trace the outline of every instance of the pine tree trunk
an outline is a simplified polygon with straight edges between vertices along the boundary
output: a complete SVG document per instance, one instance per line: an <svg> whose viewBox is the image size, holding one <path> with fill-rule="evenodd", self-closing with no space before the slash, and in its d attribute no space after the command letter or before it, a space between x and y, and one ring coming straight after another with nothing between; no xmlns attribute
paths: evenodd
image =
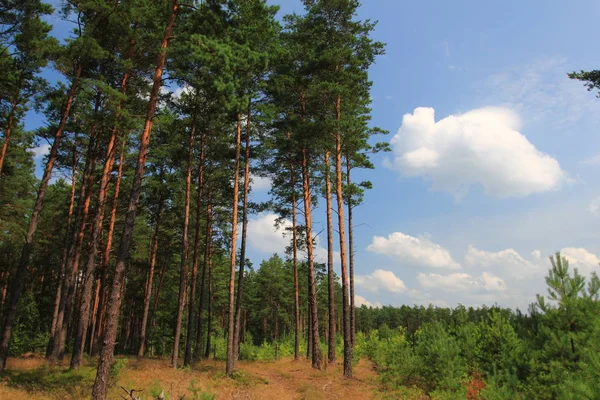
<svg viewBox="0 0 600 400"><path fill-rule="evenodd" d="M11 285L10 296L6 313L2 326L2 334L0 340L0 373L4 372L14 321L16 316L18 304L22 293L30 256L33 248L33 241L37 228L45 196L63 134L65 126L69 117L74 97L76 93L80 75L82 70L81 65L77 65L75 74L68 93L66 102L62 113L61 120L54 134L54 141L50 151L29 223L29 227L25 236L25 242L22 249L19 262Z"/></svg>
<svg viewBox="0 0 600 400"><path fill-rule="evenodd" d="M205 253L204 254L203 267L201 280L199 298L200 296L198 315L198 320L196 336L196 344L193 357L195 361L199 361L202 353L202 343L203 321L204 297L205 280L211 251L212 235L212 224L211 201L210 196L207 196L206 219Z"/></svg>
<svg viewBox="0 0 600 400"><path fill-rule="evenodd" d="M200 221L202 201L204 165L204 159L205 155L204 146L205 135L202 133L200 145L200 156L198 172L197 195L196 204L195 232L193 250L193 263L188 306L187 331L184 358L184 365L190 365L192 361L192 352L194 313L196 297L197 276L198 272L199 254L200 232L201 228Z"/></svg>
<svg viewBox="0 0 600 400"><path fill-rule="evenodd" d="M208 359L210 354L211 338L212 330L213 322L212 324L213 314L214 291L213 284L213 276L212 255L211 244L212 240L209 240L208 269L208 292L207 317L207 336L205 352L205 358Z"/></svg>
<svg viewBox="0 0 600 400"><path fill-rule="evenodd" d="M338 214L340 252L342 279L342 300L344 343L344 377L352 377L352 348L351 341L348 290L348 274L346 260L347 255L346 250L345 225L344 216L343 191L341 135L339 131L336 134L336 191ZM339 122L341 118L341 100L339 95L336 102L336 118Z"/></svg>
<svg viewBox="0 0 600 400"><path fill-rule="evenodd" d="M352 203L352 198L350 194L347 199L348 207L348 228L349 274L350 296L350 319L351 341L351 346L355 347L356 325L354 282L354 252L353 229L353 221L352 214L354 206ZM351 188L351 166L350 157L346 156L347 177L347 187Z"/></svg>
<svg viewBox="0 0 600 400"><path fill-rule="evenodd" d="M247 117L246 126L245 153L244 157L245 163L244 177L243 198L242 223L242 231L240 257L239 266L238 283L236 299L235 314L234 341L233 350L234 348L234 367L239 355L240 341L240 330L243 289L244 272L246 252L246 242L248 218L248 204L250 172L250 144L251 122L251 110L249 106Z"/></svg>
<svg viewBox="0 0 600 400"><path fill-rule="evenodd" d="M118 202L120 191L120 186L123 173L123 167L125 159L125 151L127 142L127 138L123 136L122 141L119 159L119 163L112 201L112 205L104 253L102 261L101 285L99 298L98 313L96 318L97 322L97 328L95 334L93 331L94 338L91 351L91 355L97 354L100 340L103 334L103 324L105 315L106 305L108 278L108 270L110 262L110 256L112 247Z"/></svg>
<svg viewBox="0 0 600 400"><path fill-rule="evenodd" d="M179 7L178 0L173 0L171 14L166 27L159 54L145 120L145 124L142 133L139 146L139 152L127 211L117 257L113 282L107 306L107 312L103 344L96 377L92 392L92 400L105 400L107 395L110 366L113 356L117 331L118 315L121 303L121 288L123 284L126 265L129 255L135 221L138 200L141 192L141 186L144 173L148 147L157 103L162 82L162 76L166 58L166 48L171 37Z"/></svg>
<svg viewBox="0 0 600 400"><path fill-rule="evenodd" d="M299 286L298 270L297 241L297 223L296 206L295 175L292 165L290 163L290 184L292 192L292 246L294 285L294 312L295 316L294 333L294 341L295 345L294 356L295 360L299 360L300 356L299 330L300 320Z"/></svg>
<svg viewBox="0 0 600 400"><path fill-rule="evenodd" d="M189 241L189 221L190 207L191 189L192 167L196 124L195 123L195 118L193 118L190 131L189 142L187 170L185 183L186 183L185 195L184 216L182 235L182 242L179 289L178 304L173 350L171 361L171 366L176 369L178 364L181 330L184 311L185 300L188 269ZM189 331L186 336L191 336Z"/></svg>
<svg viewBox="0 0 600 400"><path fill-rule="evenodd" d="M5 157L7 152L8 146L12 133L14 121L14 116L16 112L16 109L18 105L18 94L13 100L11 104L11 108L7 120L7 125L5 131L4 137L4 141L0 150L0 178L2 174L3 165Z"/></svg>
<svg viewBox="0 0 600 400"><path fill-rule="evenodd" d="M146 342L148 316L150 307L154 273L155 269L158 250L159 235L160 227L164 205L164 197L161 190L158 201L158 208L156 216L156 221L155 228L151 243L151 248L149 262L149 268L145 286L142 321L140 329L140 341L137 354L137 358L139 359L144 357ZM164 180L165 171L162 166L160 169L160 180L161 186Z"/></svg>
<svg viewBox="0 0 600 400"><path fill-rule="evenodd" d="M54 335L55 335L62 293L62 288L64 281L66 271L65 270L68 255L69 243L69 238L71 229L73 212L74 208L77 176L77 166L78 162L77 151L76 136L73 142L72 163L71 186L65 233L64 242L61 259L61 265L59 273L55 297L55 301L53 311L53 316L50 329L49 340L46 351L46 358L50 358L51 353L54 347Z"/></svg>
<svg viewBox="0 0 600 400"><path fill-rule="evenodd" d="M106 154L99 187L97 200L96 213L92 226L88 247L88 256L83 276L83 282L77 327L70 366L73 369L78 369L81 363L85 347L89 321L93 286L95 280L96 262L96 258L99 251L101 237L104 218L104 211L106 199L108 192L108 187L115 160L117 142L119 130L117 125L112 128L111 133L106 149ZM130 73L128 71L123 74L120 84L122 94L125 96ZM120 118L120 112L123 102L121 99L118 106L116 116Z"/></svg>
<svg viewBox="0 0 600 400"><path fill-rule="evenodd" d="M312 367L319 370L321 366L321 353L320 348L317 300L314 264L313 235L312 237L311 192L309 173L309 157L307 149L302 149L302 156L303 193L306 236L306 243L308 259L309 279L309 306L311 310L311 316L310 327L312 343Z"/></svg>
<svg viewBox="0 0 600 400"><path fill-rule="evenodd" d="M332 199L330 173L329 151L326 149L324 158L325 162L325 175L326 197L327 232L327 252L328 282L328 309L329 313L328 318L328 326L329 330L328 335L328 360L330 365L335 366L336 362L335 341L336 330L335 293L335 283L334 264L333 259L334 255L333 251L333 233L332 210Z"/></svg>
<svg viewBox="0 0 600 400"><path fill-rule="evenodd" d="M237 121L235 145L236 153L234 167L234 176L232 212L231 254L230 255L230 273L228 286L229 296L228 312L227 347L226 375L231 377L235 366L235 353L233 348L234 344L234 339L235 285L237 246L237 232L239 184L239 172L241 131L241 117L238 113Z"/></svg>
<svg viewBox="0 0 600 400"><path fill-rule="evenodd" d="M86 159L86 164L82 180L80 202L78 209L79 227L73 233L73 234L65 268L65 277L63 284L62 292L53 343L53 347L50 356L50 362L54 363L58 360L63 360L67 338L68 329L73 307L73 301L75 297L77 274L79 270L79 264L91 201L92 188L94 180L98 143L96 139L96 124L91 127L90 139Z"/></svg>

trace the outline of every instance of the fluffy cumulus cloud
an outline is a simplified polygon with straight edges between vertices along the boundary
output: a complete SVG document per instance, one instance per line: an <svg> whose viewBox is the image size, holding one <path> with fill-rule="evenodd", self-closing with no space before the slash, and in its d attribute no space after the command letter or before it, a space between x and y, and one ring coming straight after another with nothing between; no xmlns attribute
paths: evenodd
<svg viewBox="0 0 600 400"><path fill-rule="evenodd" d="M34 158L37 159L43 157L49 153L50 151L51 146L48 144L40 144L42 145L36 147L29 150L33 155Z"/></svg>
<svg viewBox="0 0 600 400"><path fill-rule="evenodd" d="M561 255L567 259L571 268L577 268L580 273L585 275L589 274L594 271L600 274L600 258L596 255L591 253L583 248L575 248L571 247L569 248L563 248L561 251Z"/></svg>
<svg viewBox="0 0 600 400"><path fill-rule="evenodd" d="M403 281L396 276L392 271L388 271L379 269L368 275L355 275L355 284L359 287L374 292L380 292L382 291L394 293L403 293L407 291L407 289Z"/></svg>
<svg viewBox="0 0 600 400"><path fill-rule="evenodd" d="M248 244L251 249L265 254L265 255L274 253L283 254L291 242L291 233L292 223L288 220L283 220L277 223L278 218L276 214L269 212L263 212L249 219L247 235ZM317 236L315 249L314 250L314 261L322 263L327 263L327 249L321 245ZM339 251L334 251L334 263L339 263L340 257ZM301 256L306 256L306 254L301 254Z"/></svg>
<svg viewBox="0 0 600 400"><path fill-rule="evenodd" d="M280 225L276 227L277 215L273 213L261 213L256 216L249 219L247 230L247 239L250 247L258 251L265 253L283 253L290 242L289 238L285 236L286 229L291 227L290 221L283 221Z"/></svg>
<svg viewBox="0 0 600 400"><path fill-rule="evenodd" d="M395 232L386 237L374 236L371 243L367 248L368 251L388 256L400 262L405 262L411 265L422 267L446 269L459 269L460 265L454 260L447 249L431 241L430 237L427 235L420 237L413 237L400 232Z"/></svg>
<svg viewBox="0 0 600 400"><path fill-rule="evenodd" d="M431 180L433 190L447 191L458 197L464 196L472 185L482 185L489 194L503 197L522 196L558 189L567 179L567 175L561 168L557 160L537 149L519 130L519 117L507 108L483 108L470 111L463 114L452 115L435 122L434 108L416 108L412 114L406 114L403 118L402 126L391 141L395 159L387 165L405 176L418 176Z"/></svg>
<svg viewBox="0 0 600 400"><path fill-rule="evenodd" d="M504 280L488 272L484 272L478 277L465 273L456 273L445 275L431 273L427 274L421 273L417 275L417 280L422 287L427 290L439 290L447 292L465 292L469 293L492 292L502 292L506 290L506 285Z"/></svg>
<svg viewBox="0 0 600 400"><path fill-rule="evenodd" d="M471 245L468 249L465 259L465 265L478 269L492 270L510 278L520 280L533 277L538 277L543 276L547 269L540 264L541 251L533 251L532 254L534 261L526 259L513 249L507 249L497 252L491 252L478 249Z"/></svg>
<svg viewBox="0 0 600 400"><path fill-rule="evenodd" d="M355 305L360 308L363 304L367 307L379 308L383 307L382 303L378 302L373 303L369 301L362 296L358 295L354 296L355 301Z"/></svg>
<svg viewBox="0 0 600 400"><path fill-rule="evenodd" d="M266 177L262 177L257 175L251 174L251 182L252 182L251 186L253 191L268 191L272 186L272 182L270 178Z"/></svg>

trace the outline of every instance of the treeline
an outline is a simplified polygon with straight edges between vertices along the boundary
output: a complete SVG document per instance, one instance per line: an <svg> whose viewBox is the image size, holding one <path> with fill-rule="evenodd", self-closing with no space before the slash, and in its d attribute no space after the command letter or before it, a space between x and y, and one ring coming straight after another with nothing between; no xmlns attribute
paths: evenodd
<svg viewBox="0 0 600 400"><path fill-rule="evenodd" d="M29 342L44 342L48 359L53 363L69 354L71 369L80 367L84 353L99 355L98 371L92 398L105 399L110 366L115 350L144 357L149 352L171 355L172 365L189 364L208 354L213 329L221 328L227 340L227 376L234 372L243 324L258 338L275 337L293 328L295 357L300 357L300 327L307 329L313 367L322 367L321 343L323 319L327 319L328 363L336 363L335 338L340 331L344 342L344 375L351 376L355 326L352 212L371 183L353 181L352 172L358 168L372 168L368 155L387 148L370 140L382 130L370 127L369 68L384 47L370 38L374 23L356 20L357 0L305 0L305 13L276 19L277 8L261 0L158 0L67 0L56 10L39 0L4 0L0 6L0 61L4 72L0 81L0 114L2 142L0 157L0 279L2 315L0 346L0 371L4 370L8 354ZM290 247L286 293L293 295L293 304L279 305L263 316L262 334L248 319L252 274L245 279L248 213L268 207L279 214L289 227ZM326 204L328 257L326 278L319 276L314 260L315 233L312 229L312 211L321 197ZM251 202L252 175L270 178L272 201L265 205ZM41 180L36 179L31 147L48 143ZM51 14L71 29L67 38L53 38ZM341 288L335 286L333 240L340 248ZM25 118L34 111L45 119L42 128L26 131ZM327 299L316 299L324 278Z"/></svg>

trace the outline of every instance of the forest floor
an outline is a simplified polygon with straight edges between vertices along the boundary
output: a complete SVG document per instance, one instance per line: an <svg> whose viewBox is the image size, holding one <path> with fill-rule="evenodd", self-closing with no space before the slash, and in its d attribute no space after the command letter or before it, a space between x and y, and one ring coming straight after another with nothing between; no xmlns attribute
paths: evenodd
<svg viewBox="0 0 600 400"><path fill-rule="evenodd" d="M354 368L354 378L346 379L342 377L341 365L321 371L312 369L309 361L305 359L297 361L286 359L270 362L239 362L235 380L224 377L224 362L210 360L202 362L193 368L171 369L168 360L147 359L139 361L134 358L129 358L126 366L118 375L117 383L111 387L108 399L128 398L123 388L136 390L135 394L144 400L155 399L162 391L169 400L252 399L278 400L293 399L338 399L347 400L381 398L378 388L377 375L371 362L363 359ZM12 358L8 360L6 374L0 378L0 399L26 400L89 399L95 373L95 364L91 363L77 371L69 371L66 366L49 367L43 358L30 357L26 358Z"/></svg>

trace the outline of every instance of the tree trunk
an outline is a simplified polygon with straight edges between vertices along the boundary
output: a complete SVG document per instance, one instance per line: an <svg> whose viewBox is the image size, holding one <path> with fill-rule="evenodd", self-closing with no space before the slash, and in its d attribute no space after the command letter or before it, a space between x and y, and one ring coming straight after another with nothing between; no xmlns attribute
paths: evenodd
<svg viewBox="0 0 600 400"><path fill-rule="evenodd" d="M51 353L54 347L54 335L55 335L62 293L62 287L64 283L65 273L66 273L65 269L67 261L69 245L69 239L71 228L73 212L74 208L77 176L77 167L78 161L76 139L76 135L73 142L72 161L71 187L65 233L64 242L62 251L61 262L56 290L54 308L49 337L49 340L46 351L46 358L50 358Z"/></svg>
<svg viewBox="0 0 600 400"><path fill-rule="evenodd" d="M76 93L82 66L79 64L76 68L76 72L70 87L62 114L61 120L54 134L54 141L50 151L42 179L31 216L20 258L11 286L10 293L10 297L4 321L0 343L0 373L4 372L14 321L16 316L18 304L22 293L30 256L33 248L33 241L42 209L43 203L58 151L59 145L63 135L64 129L70 114L72 104Z"/></svg>
<svg viewBox="0 0 600 400"><path fill-rule="evenodd" d="M184 365L190 365L192 361L192 352L194 312L196 297L197 276L198 272L199 254L200 230L201 212L203 189L204 159L205 155L204 146L205 135L202 133L200 145L200 157L198 171L197 196L196 205L195 232L193 250L193 262L192 273L188 303L188 310L187 331L184 358Z"/></svg>
<svg viewBox="0 0 600 400"><path fill-rule="evenodd" d="M336 362L336 355L335 348L336 322L335 285L335 280L333 256L334 256L333 243L333 233L331 188L330 171L329 151L326 149L324 158L325 160L325 175L326 197L327 232L327 241L328 245L327 249L328 285L328 329L328 360L330 365L335 366Z"/></svg>
<svg viewBox="0 0 600 400"><path fill-rule="evenodd" d="M349 274L350 296L350 321L351 345L353 348L355 344L356 328L355 300L354 287L354 252L353 229L353 220L352 215L354 206L352 202L352 197L350 193L347 200L348 216L348 241L349 263ZM347 187L351 188L351 163L349 155L346 157L347 177Z"/></svg>
<svg viewBox="0 0 600 400"><path fill-rule="evenodd" d="M203 320L204 298L205 279L210 257L212 238L212 224L211 201L210 196L207 196L206 215L206 225L205 248L204 258L199 297L200 297L198 315L198 322L196 336L196 344L193 357L195 361L199 361L202 353L202 342Z"/></svg>
<svg viewBox="0 0 600 400"><path fill-rule="evenodd" d="M15 112L18 105L18 95L16 95L11 104L11 108L8 116L7 123L4 136L4 141L0 150L0 178L2 174L3 165L5 157L7 152L8 146L12 133Z"/></svg>
<svg viewBox="0 0 600 400"><path fill-rule="evenodd" d="M108 187L115 160L117 142L119 130L117 124L112 128L106 151L105 160L102 172L98 194L96 210L96 214L92 225L88 251L88 257L83 275L83 282L77 327L70 367L73 369L78 369L81 363L85 347L87 333L89 324L93 285L95 280L96 262L96 258L99 251L101 237L104 218L104 211L106 199L108 192ZM125 96L130 72L125 72L121 81L121 93ZM118 106L117 115L118 119L123 100L121 100Z"/></svg>
<svg viewBox="0 0 600 400"><path fill-rule="evenodd" d="M123 136L121 147L118 170L114 190L109 224L102 262L101 287L100 290L97 320L97 329L95 335L92 331L94 338L91 354L93 355L97 354L100 340L103 334L103 324L105 315L108 279L108 270L110 262L110 256L114 234L114 230L118 205L118 201L120 192L120 186L123 173L123 167L125 159L125 151L127 142L127 138Z"/></svg>
<svg viewBox="0 0 600 400"><path fill-rule="evenodd" d="M107 395L110 366L113 356L117 331L118 315L121 303L121 288L123 284L126 265L129 255L135 222L138 201L141 191L141 185L145 167L148 147L160 89L162 85L162 76L166 58L166 49L171 38L179 5L178 0L173 0L171 14L167 24L162 42L153 80L153 85L147 110L144 128L141 136L135 174L133 178L132 187L118 252L113 283L108 302L105 329L103 340L103 347L101 353L96 377L92 392L92 400L105 400Z"/></svg>
<svg viewBox="0 0 600 400"><path fill-rule="evenodd" d="M205 358L209 358L210 353L211 339L212 329L213 307L214 298L213 277L212 255L211 244L212 240L210 238L208 247L209 251L208 258L208 295L207 314L208 312L207 321L207 337L205 353Z"/></svg>
<svg viewBox="0 0 600 400"><path fill-rule="evenodd" d="M185 183L186 183L185 195L184 216L182 235L181 259L179 288L178 305L173 349L171 361L171 366L176 369L178 365L179 348L185 300L188 269L189 241L189 237L188 233L189 229L190 200L191 196L191 183L193 156L195 133L195 116L192 120L192 125L190 130L188 156L187 170ZM191 336L189 331L186 336Z"/></svg>
<svg viewBox="0 0 600 400"><path fill-rule="evenodd" d="M348 292L348 274L346 260L346 246L345 229L344 212L343 195L342 162L341 135L339 131L336 134L336 196L337 200L338 216L341 270L342 274L342 300L344 343L344 377L352 377L352 350L350 328ZM338 95L336 103L336 118L339 122L341 118L341 100Z"/></svg>
<svg viewBox="0 0 600 400"><path fill-rule="evenodd" d="M230 273L228 287L229 295L227 341L227 350L226 375L231 377L235 367L234 353L234 320L235 282L237 247L237 231L239 184L239 172L241 131L241 117L238 113L237 121L235 145L236 153L234 167L234 176L232 212L231 256L230 257Z"/></svg>
<svg viewBox="0 0 600 400"><path fill-rule="evenodd" d="M300 358L299 328L300 322L300 314L299 291L298 266L297 247L297 226L296 203L295 178L295 173L291 163L290 164L290 183L292 191L292 250L293 260L294 288L294 312L295 316L294 333L294 342L295 344L294 357L296 361Z"/></svg>
<svg viewBox="0 0 600 400"><path fill-rule="evenodd" d="M153 286L153 280L158 250L159 234L164 204L164 196L161 188L154 232L151 244L148 275L145 287L142 322L140 329L140 341L137 354L138 359L143 358L145 350L147 329L148 316L150 307L151 297ZM163 183L165 172L163 167L160 168L160 183Z"/></svg>
<svg viewBox="0 0 600 400"><path fill-rule="evenodd" d="M73 234L67 260L65 269L66 273L63 285L62 293L53 343L53 347L50 357L50 362L54 363L58 360L62 360L64 356L70 319L76 297L77 281L82 250L90 207L92 191L93 187L99 142L96 137L97 127L95 123L91 128L90 137L86 159L86 164L82 180L80 203L78 207L79 227ZM98 111L99 101L96 102L96 112Z"/></svg>
<svg viewBox="0 0 600 400"><path fill-rule="evenodd" d="M309 288L309 306L311 310L311 314L310 327L312 343L312 367L319 370L321 366L321 356L318 323L318 315L316 287L314 264L313 238L312 234L311 191L309 173L309 159L308 150L304 148L302 151L302 165L303 187L303 193L306 236L306 243L308 256Z"/></svg>
<svg viewBox="0 0 600 400"><path fill-rule="evenodd" d="M234 367L239 355L240 336L241 308L242 304L244 272L246 252L246 242L248 218L248 204L250 172L250 145L251 123L251 110L249 106L248 111L246 125L245 152L244 158L245 162L244 178L243 197L242 224L242 231L240 257L239 266L238 283L236 299L235 312L234 342L233 346L234 356Z"/></svg>

